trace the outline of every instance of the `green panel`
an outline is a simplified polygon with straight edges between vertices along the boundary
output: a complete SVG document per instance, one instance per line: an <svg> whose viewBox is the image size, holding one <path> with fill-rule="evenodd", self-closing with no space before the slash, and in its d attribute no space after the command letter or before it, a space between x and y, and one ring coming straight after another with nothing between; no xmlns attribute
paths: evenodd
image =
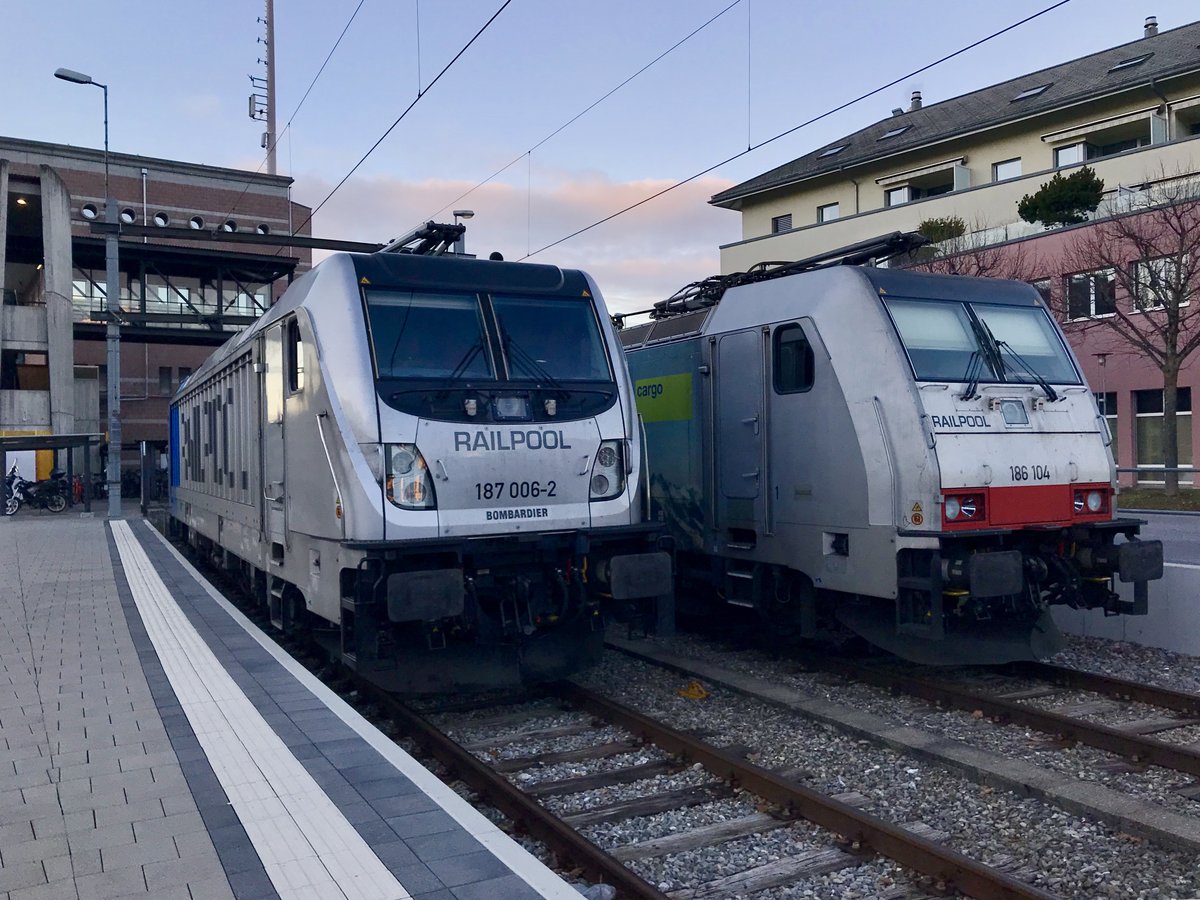
<svg viewBox="0 0 1200 900"><path fill-rule="evenodd" d="M635 381L635 393L637 409L644 422L683 421L693 419L693 390L691 373L681 373L643 379Z"/></svg>

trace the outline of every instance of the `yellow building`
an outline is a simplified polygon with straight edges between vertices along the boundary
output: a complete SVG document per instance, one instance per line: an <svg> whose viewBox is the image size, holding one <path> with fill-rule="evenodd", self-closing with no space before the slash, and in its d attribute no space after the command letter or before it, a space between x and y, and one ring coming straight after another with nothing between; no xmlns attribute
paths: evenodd
<svg viewBox="0 0 1200 900"><path fill-rule="evenodd" d="M1200 170L1200 21L1160 33L1150 17L1141 39L960 96L924 106L917 92L907 109L894 109L891 116L713 196L712 204L742 213L742 240L721 247L722 272L741 271L760 261L799 259L892 231L915 230L923 220L958 217L966 224L974 245L1014 240L1043 230L1019 219L1016 206L1024 195L1033 193L1057 171L1069 173L1087 163L1105 181L1106 198L1097 215L1117 206L1129 192Z"/></svg>

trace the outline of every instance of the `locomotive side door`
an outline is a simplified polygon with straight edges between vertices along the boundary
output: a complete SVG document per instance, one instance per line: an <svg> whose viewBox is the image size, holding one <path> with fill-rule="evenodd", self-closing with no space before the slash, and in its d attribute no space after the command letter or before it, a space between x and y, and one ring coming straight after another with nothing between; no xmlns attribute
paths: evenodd
<svg viewBox="0 0 1200 900"><path fill-rule="evenodd" d="M262 483L265 530L274 555L286 546L285 455L284 448L284 394L283 325L275 324L265 330L263 352L265 371L261 380L263 396L262 409Z"/></svg>
<svg viewBox="0 0 1200 900"><path fill-rule="evenodd" d="M714 435L716 446L716 493L719 527L746 527L764 531L759 512L761 490L765 421L763 406L764 382L761 335L754 329L722 335L717 341L716 394L716 413L714 417Z"/></svg>

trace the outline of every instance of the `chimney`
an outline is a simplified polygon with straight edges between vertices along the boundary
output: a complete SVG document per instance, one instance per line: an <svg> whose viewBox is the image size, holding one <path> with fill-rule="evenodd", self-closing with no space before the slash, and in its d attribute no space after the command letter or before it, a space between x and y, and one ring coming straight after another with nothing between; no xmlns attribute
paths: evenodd
<svg viewBox="0 0 1200 900"><path fill-rule="evenodd" d="M922 96L920 91L913 91L912 96L909 112L918 110L922 108Z"/></svg>
<svg viewBox="0 0 1200 900"><path fill-rule="evenodd" d="M1144 37L1151 37L1158 34L1158 28L1156 16L1149 16L1145 19L1144 32Z"/></svg>
<svg viewBox="0 0 1200 900"><path fill-rule="evenodd" d="M904 109L898 107L892 109L891 113L893 117L897 117L903 115L905 111Z"/></svg>

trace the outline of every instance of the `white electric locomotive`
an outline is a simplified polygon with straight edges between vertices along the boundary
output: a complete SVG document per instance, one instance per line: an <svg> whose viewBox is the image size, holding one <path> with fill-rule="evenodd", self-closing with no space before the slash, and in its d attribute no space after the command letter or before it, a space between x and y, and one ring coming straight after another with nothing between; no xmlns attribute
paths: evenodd
<svg viewBox="0 0 1200 900"><path fill-rule="evenodd" d="M557 267L398 252L333 255L297 281L260 321L225 344L181 387L172 404L172 518L187 538L248 579L278 628L306 627L339 659L389 690L417 691L496 686L561 677L592 662L602 649L600 598L633 605L671 590L670 557L658 548L657 527L645 524L642 449L627 369L596 284L586 274Z"/></svg>
<svg viewBox="0 0 1200 900"><path fill-rule="evenodd" d="M646 434L655 514L669 524L678 542L677 573L710 583L726 603L752 608L773 625L816 638L848 629L901 656L923 663L995 662L1049 655L1062 639L1047 609L1054 603L1135 615L1147 612L1147 581L1162 577L1162 543L1137 540L1139 521L1114 517L1115 470L1104 420L1059 328L1034 288L1019 282L947 276L852 265L911 248L918 242L898 234L798 263L772 264L693 285L651 310L651 322L622 330ZM1115 591L1114 579L1132 584L1128 601Z"/></svg>

